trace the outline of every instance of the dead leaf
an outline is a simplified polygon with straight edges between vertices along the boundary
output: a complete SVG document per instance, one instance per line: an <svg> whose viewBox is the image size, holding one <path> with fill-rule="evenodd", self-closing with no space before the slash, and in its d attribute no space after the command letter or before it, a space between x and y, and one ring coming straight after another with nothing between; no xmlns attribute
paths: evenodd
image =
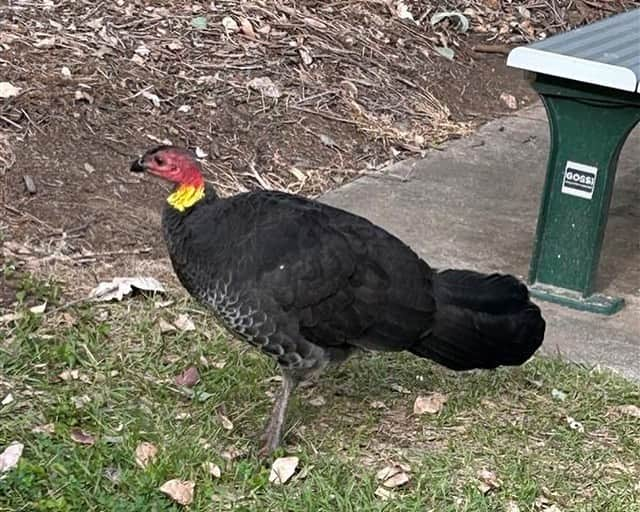
<svg viewBox="0 0 640 512"><path fill-rule="evenodd" d="M616 407L615 409L621 413L627 415L637 418L640 418L640 407L637 406L632 404L627 404L629 405L624 405Z"/></svg>
<svg viewBox="0 0 640 512"><path fill-rule="evenodd" d="M394 488L402 486L409 482L409 477L407 473L410 469L409 466L402 464L395 464L383 468L376 473L376 480L382 481L382 485L386 488Z"/></svg>
<svg viewBox="0 0 640 512"><path fill-rule="evenodd" d="M313 56L312 58L310 51L305 48L302 47L298 49L298 52L300 56L303 63L308 66L308 65L312 64L313 60Z"/></svg>
<svg viewBox="0 0 640 512"><path fill-rule="evenodd" d="M158 452L158 448L153 444L149 442L140 442L136 448L135 453L135 461L138 466L144 469L151 463L153 462Z"/></svg>
<svg viewBox="0 0 640 512"><path fill-rule="evenodd" d="M227 416L220 414L219 413L219 417L222 427L225 429L229 431L233 430L234 426Z"/></svg>
<svg viewBox="0 0 640 512"><path fill-rule="evenodd" d="M195 483L196 482L177 479L173 479L164 483L159 489L162 492L168 496L174 501L182 505L188 505L193 502Z"/></svg>
<svg viewBox="0 0 640 512"><path fill-rule="evenodd" d="M73 441L79 444L87 445L91 446L91 445L95 444L96 440L95 436L82 430L78 428L73 428L70 433L70 436Z"/></svg>
<svg viewBox="0 0 640 512"><path fill-rule="evenodd" d="M257 77L250 80L247 84L247 86L252 89L256 90L262 94L267 97L274 98L279 98L282 96L282 92L280 90L272 80L268 77Z"/></svg>
<svg viewBox="0 0 640 512"><path fill-rule="evenodd" d="M514 110L518 107L516 98L512 95L507 93L502 93L500 96L500 100L510 109Z"/></svg>
<svg viewBox="0 0 640 512"><path fill-rule="evenodd" d="M12 393L8 393L3 399L0 403L0 405L7 405L13 402L14 400Z"/></svg>
<svg viewBox="0 0 640 512"><path fill-rule="evenodd" d="M176 331L176 327L162 318L160 318L158 322L159 329L161 334L165 334L167 333Z"/></svg>
<svg viewBox="0 0 640 512"><path fill-rule="evenodd" d="M302 20L305 24L320 30L325 30L327 29L327 25L323 22L315 18L307 17L306 17Z"/></svg>
<svg viewBox="0 0 640 512"><path fill-rule="evenodd" d="M195 325L191 318L186 314L180 314L174 322L175 326L182 331L186 332L191 331L195 331L196 329Z"/></svg>
<svg viewBox="0 0 640 512"><path fill-rule="evenodd" d="M243 34L248 37L252 39L256 39L256 36L253 27L251 23L248 19L240 17L240 29Z"/></svg>
<svg viewBox="0 0 640 512"><path fill-rule="evenodd" d="M45 301L44 303L34 306L29 309L31 313L36 314L43 314L45 311L47 306L47 302Z"/></svg>
<svg viewBox="0 0 640 512"><path fill-rule="evenodd" d="M397 16L401 19L407 19L415 22L413 15L406 4L401 0L396 3L396 12Z"/></svg>
<svg viewBox="0 0 640 512"><path fill-rule="evenodd" d="M55 433L55 426L52 422L47 424L41 425L33 427L31 430L32 433L47 435L49 435Z"/></svg>
<svg viewBox="0 0 640 512"><path fill-rule="evenodd" d="M436 392L426 396L418 396L414 402L413 413L417 415L421 415L426 413L433 414L437 414L443 409L444 405L447 401L447 396L437 392Z"/></svg>
<svg viewBox="0 0 640 512"><path fill-rule="evenodd" d="M17 96L22 89L18 87L13 86L10 82L0 82L0 98L6 99L12 97Z"/></svg>
<svg viewBox="0 0 640 512"><path fill-rule="evenodd" d="M86 405L91 402L91 398L87 395L82 395L84 396L73 396L71 397L71 401L74 405L76 409L80 409L84 407Z"/></svg>
<svg viewBox="0 0 640 512"><path fill-rule="evenodd" d="M382 486L380 486L375 490L374 495L384 501L386 501L392 498L394 493L390 490Z"/></svg>
<svg viewBox="0 0 640 512"><path fill-rule="evenodd" d="M6 447L2 453L0 453L0 473L7 472L15 467L18 463L22 455L24 446L21 442L14 441Z"/></svg>
<svg viewBox="0 0 640 512"><path fill-rule="evenodd" d="M510 500L506 502L505 507L505 512L520 512L520 508L516 502Z"/></svg>
<svg viewBox="0 0 640 512"><path fill-rule="evenodd" d="M370 407L373 409L384 409L386 408L386 404L382 401L373 401L370 403Z"/></svg>
<svg viewBox="0 0 640 512"><path fill-rule="evenodd" d="M168 49L174 51L178 51L184 49L184 46L180 41L176 40L168 43L167 46Z"/></svg>
<svg viewBox="0 0 640 512"><path fill-rule="evenodd" d="M319 137L322 144L329 147L338 147L338 145L334 139L329 136L325 134L320 134Z"/></svg>
<svg viewBox="0 0 640 512"><path fill-rule="evenodd" d="M326 400L321 396L318 396L314 398L310 400L309 399L309 404L315 407L320 407L326 404Z"/></svg>
<svg viewBox="0 0 640 512"><path fill-rule="evenodd" d="M108 466L103 472L103 474L107 479L116 484L120 482L121 478L121 471L117 468L112 466Z"/></svg>
<svg viewBox="0 0 640 512"><path fill-rule="evenodd" d="M114 299L120 301L126 296L133 293L135 289L144 291L165 293L165 289L161 283L152 277L143 277L117 277L109 282L102 282L95 288L91 291L89 297L97 301L109 301Z"/></svg>
<svg viewBox="0 0 640 512"><path fill-rule="evenodd" d="M153 93L152 93L148 90L142 90L140 94L145 98L152 102L152 103L156 108L160 107L161 101L159 96Z"/></svg>
<svg viewBox="0 0 640 512"><path fill-rule="evenodd" d="M76 90L74 94L74 97L76 101L85 101L89 103L89 104L93 104L94 100L93 96L86 92L81 90Z"/></svg>
<svg viewBox="0 0 640 512"><path fill-rule="evenodd" d="M229 462L230 462L242 456L244 453L240 450L234 446L229 446L227 449L222 452L221 453L221 457L225 460Z"/></svg>
<svg viewBox="0 0 640 512"><path fill-rule="evenodd" d="M392 383L390 386L391 390L404 394L411 394L411 391L404 387L396 383Z"/></svg>
<svg viewBox="0 0 640 512"><path fill-rule="evenodd" d="M399 472L393 476L383 482L382 485L387 488L394 488L402 486L409 482L409 476L403 472Z"/></svg>
<svg viewBox="0 0 640 512"><path fill-rule="evenodd" d="M142 66L146 64L144 58L137 54L134 54L131 58L130 60L136 64L140 66Z"/></svg>
<svg viewBox="0 0 640 512"><path fill-rule="evenodd" d="M278 485L284 484L292 477L295 472L299 462L299 458L295 456L291 456L289 457L282 457L275 460L272 465L269 477L269 482Z"/></svg>
<svg viewBox="0 0 640 512"><path fill-rule="evenodd" d="M71 370L65 370L58 375L58 378L64 381L78 380L80 375L79 370L75 369Z"/></svg>
<svg viewBox="0 0 640 512"><path fill-rule="evenodd" d="M220 478L221 476L221 470L219 466L213 463L209 462L204 466L206 466L208 473L215 478Z"/></svg>
<svg viewBox="0 0 640 512"><path fill-rule="evenodd" d="M232 17L228 16L227 16L223 18L221 22L227 34L234 33L239 31L239 27L237 23Z"/></svg>
<svg viewBox="0 0 640 512"><path fill-rule="evenodd" d="M500 487L500 483L495 473L491 471L486 469L478 470L477 477L480 481L477 487L483 494L487 494L491 491Z"/></svg>

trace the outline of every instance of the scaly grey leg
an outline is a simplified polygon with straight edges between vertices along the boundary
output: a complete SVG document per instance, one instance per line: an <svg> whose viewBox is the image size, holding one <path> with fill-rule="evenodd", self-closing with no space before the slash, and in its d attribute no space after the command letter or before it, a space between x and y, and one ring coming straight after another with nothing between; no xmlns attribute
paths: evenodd
<svg viewBox="0 0 640 512"><path fill-rule="evenodd" d="M273 407L271 416L268 423L263 436L265 443L258 454L262 457L266 457L276 450L280 443L282 434L282 430L287 410L289 400L292 392L295 388L297 383L295 379L287 372L283 372L283 378L282 385Z"/></svg>

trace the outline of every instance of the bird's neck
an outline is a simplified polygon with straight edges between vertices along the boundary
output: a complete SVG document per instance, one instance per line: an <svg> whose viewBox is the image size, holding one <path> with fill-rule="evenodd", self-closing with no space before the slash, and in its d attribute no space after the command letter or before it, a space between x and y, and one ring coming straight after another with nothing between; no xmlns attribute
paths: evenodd
<svg viewBox="0 0 640 512"><path fill-rule="evenodd" d="M205 184L201 174L196 171L185 177L182 182L177 185L171 194L167 197L167 202L171 207L180 212L183 212L194 205L205 197Z"/></svg>

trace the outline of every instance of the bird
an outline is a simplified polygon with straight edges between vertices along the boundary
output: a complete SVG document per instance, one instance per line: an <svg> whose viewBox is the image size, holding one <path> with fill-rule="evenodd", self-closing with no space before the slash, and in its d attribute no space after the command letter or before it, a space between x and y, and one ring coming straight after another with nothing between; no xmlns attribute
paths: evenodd
<svg viewBox="0 0 640 512"><path fill-rule="evenodd" d="M175 275L189 294L211 311L216 319L234 336L252 345L277 362L283 379L265 428L259 455L267 458L280 446L290 397L299 383L318 377L327 366L340 364L356 352L408 352L456 371L523 365L543 343L546 325L539 307L530 300L527 286L511 274L484 274L473 270L435 269L397 237L363 217L304 196L271 190L255 190L222 198L204 177L198 157L187 148L164 145L151 148L131 163L130 171L150 174L173 184L162 213L162 233Z"/></svg>

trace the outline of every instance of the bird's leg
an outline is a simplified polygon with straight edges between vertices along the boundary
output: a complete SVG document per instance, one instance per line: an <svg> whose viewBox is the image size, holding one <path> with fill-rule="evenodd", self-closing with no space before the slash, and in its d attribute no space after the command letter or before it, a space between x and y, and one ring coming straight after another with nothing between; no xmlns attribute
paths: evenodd
<svg viewBox="0 0 640 512"><path fill-rule="evenodd" d="M293 376L287 372L283 372L283 378L282 385L273 407L271 416L266 427L263 437L265 443L260 451L260 456L264 457L269 456L279 446L282 433L282 429L286 415L289 400L292 392L296 386L296 381Z"/></svg>

